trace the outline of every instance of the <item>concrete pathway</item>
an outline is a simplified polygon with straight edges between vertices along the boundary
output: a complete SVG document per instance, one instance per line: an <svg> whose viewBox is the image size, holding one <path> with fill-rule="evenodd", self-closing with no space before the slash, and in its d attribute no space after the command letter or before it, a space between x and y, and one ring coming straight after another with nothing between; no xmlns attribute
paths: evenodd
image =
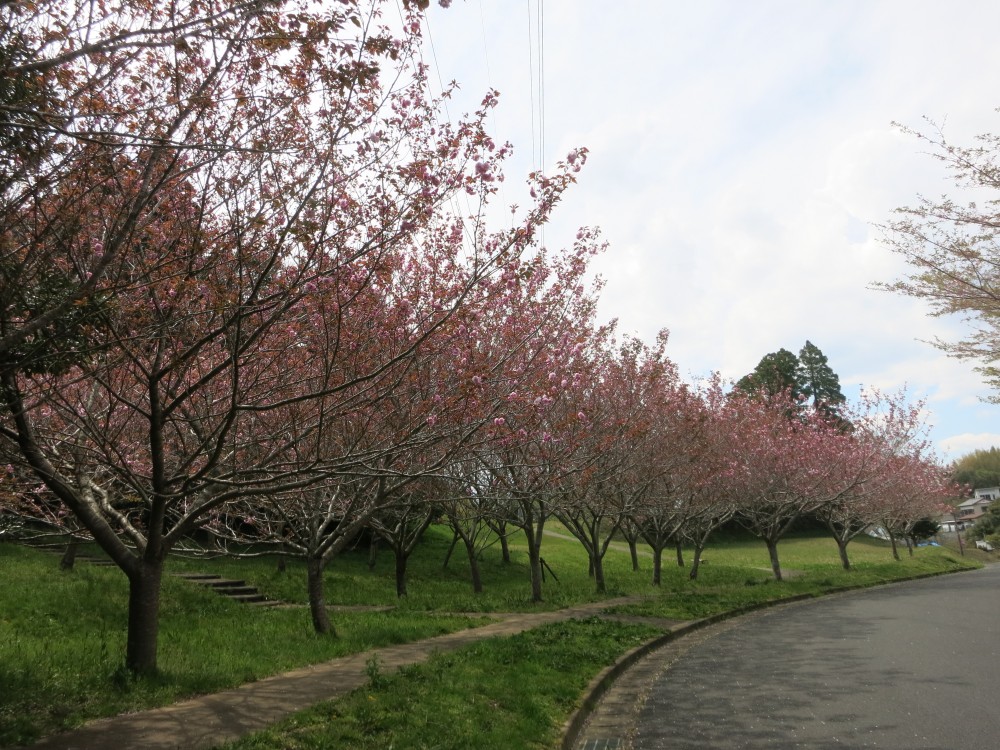
<svg viewBox="0 0 1000 750"><path fill-rule="evenodd" d="M366 662L376 653L383 671L392 671L401 666L422 662L435 652L453 650L489 637L513 635L551 622L592 616L607 608L640 601L642 597L624 597L584 604L552 612L510 614L500 622L415 642L352 655L257 681L231 690L187 700L161 708L94 721L76 730L49 737L32 746L33 750L195 750L212 747L264 728L289 715L319 702L339 697L367 683Z"/></svg>

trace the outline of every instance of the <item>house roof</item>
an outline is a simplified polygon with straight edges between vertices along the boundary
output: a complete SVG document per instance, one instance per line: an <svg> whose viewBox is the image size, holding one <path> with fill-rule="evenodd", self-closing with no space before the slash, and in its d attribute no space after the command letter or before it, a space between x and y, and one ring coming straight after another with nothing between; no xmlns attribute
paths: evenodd
<svg viewBox="0 0 1000 750"><path fill-rule="evenodd" d="M972 524L987 514L980 509L975 509L974 511L961 514L956 510L953 512L945 513L932 518L940 525L949 524L953 524L957 523L967 525Z"/></svg>
<svg viewBox="0 0 1000 750"><path fill-rule="evenodd" d="M986 498L975 497L960 503L959 508L969 508L980 505L984 503L988 504L994 501Z"/></svg>

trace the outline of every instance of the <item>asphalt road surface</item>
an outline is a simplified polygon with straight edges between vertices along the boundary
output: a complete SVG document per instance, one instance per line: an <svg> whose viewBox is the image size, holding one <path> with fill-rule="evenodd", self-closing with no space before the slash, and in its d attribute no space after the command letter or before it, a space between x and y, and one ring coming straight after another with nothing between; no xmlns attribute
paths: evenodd
<svg viewBox="0 0 1000 750"><path fill-rule="evenodd" d="M659 748L709 750L735 748L881 748L958 750L963 748L1000 749L1000 563L972 573L955 574L852 593L771 611L713 638L684 655L659 677L641 712L634 741L636 750Z"/></svg>

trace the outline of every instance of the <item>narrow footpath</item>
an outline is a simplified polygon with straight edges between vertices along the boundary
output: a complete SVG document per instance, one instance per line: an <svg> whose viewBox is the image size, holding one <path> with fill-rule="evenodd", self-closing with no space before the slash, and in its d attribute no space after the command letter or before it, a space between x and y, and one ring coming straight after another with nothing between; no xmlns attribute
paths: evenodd
<svg viewBox="0 0 1000 750"><path fill-rule="evenodd" d="M320 702L340 697L367 683L366 663L376 653L383 670L392 672L402 666L423 662L433 653L453 650L486 638L513 635L548 623L596 615L607 608L639 601L642 597L623 597L580 605L552 612L501 615L503 621L411 643L368 651L266 678L234 689L190 699L160 708L93 721L76 730L48 737L31 746L32 750L196 750L212 747L264 728L295 712Z"/></svg>

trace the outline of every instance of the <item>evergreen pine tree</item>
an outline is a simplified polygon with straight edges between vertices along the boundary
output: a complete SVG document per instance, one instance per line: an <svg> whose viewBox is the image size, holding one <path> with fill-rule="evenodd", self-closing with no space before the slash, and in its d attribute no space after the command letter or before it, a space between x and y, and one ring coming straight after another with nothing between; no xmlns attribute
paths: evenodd
<svg viewBox="0 0 1000 750"><path fill-rule="evenodd" d="M834 415L838 414L838 406L847 401L840 388L839 378L829 365L827 358L818 347L807 340L799 353L797 379L803 395L812 400L813 406Z"/></svg>
<svg viewBox="0 0 1000 750"><path fill-rule="evenodd" d="M798 376L800 366L798 359L794 353L782 348L763 357L753 371L736 382L736 388L747 393L770 398L787 391L794 399L803 394Z"/></svg>

